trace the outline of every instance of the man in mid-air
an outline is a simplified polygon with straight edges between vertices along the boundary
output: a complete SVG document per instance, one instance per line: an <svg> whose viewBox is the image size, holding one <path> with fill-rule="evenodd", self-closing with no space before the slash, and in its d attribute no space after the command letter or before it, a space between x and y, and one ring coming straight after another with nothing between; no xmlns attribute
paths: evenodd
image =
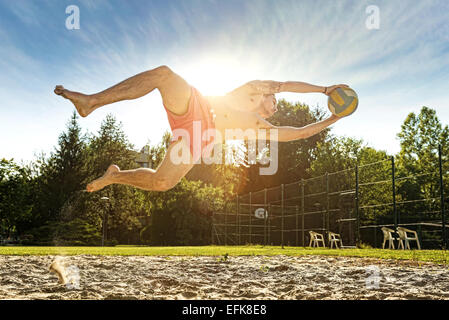
<svg viewBox="0 0 449 320"><path fill-rule="evenodd" d="M180 137L176 133L163 160L156 170L144 168L130 170L122 170L116 165L110 165L105 174L87 185L87 191L91 192L99 190L111 184L124 184L151 191L166 191L175 186L200 159L210 157L212 152L211 146L215 143L222 143L216 137L225 137L226 130L238 129L245 131L249 129L259 133L277 129L277 141L289 141L307 138L318 133L341 118L333 114L325 120L303 127L275 126L265 120L277 111L275 94L282 92L304 93L317 92L328 95L338 87L349 87L345 85L337 85L326 87L300 82L290 81L284 82L255 80L241 86L223 96L202 96L200 92L167 66L161 66L154 69L143 72L123 81L116 85L101 92L90 95L67 90L62 86L56 86L54 93L72 101L81 117L86 117L97 108L123 100L137 99L149 93L155 89L159 89L173 134L180 131L186 133ZM174 162L170 158L171 152L177 152L180 148L190 150L190 161ZM264 137L257 136L258 139L270 140L271 136L267 133ZM201 135L195 134L200 127ZM220 132L219 136L213 133Z"/></svg>

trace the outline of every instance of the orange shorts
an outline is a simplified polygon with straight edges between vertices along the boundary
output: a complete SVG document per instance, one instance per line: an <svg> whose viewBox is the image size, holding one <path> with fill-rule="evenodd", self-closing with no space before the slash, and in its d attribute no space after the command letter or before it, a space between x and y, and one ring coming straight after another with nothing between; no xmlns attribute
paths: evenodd
<svg viewBox="0 0 449 320"><path fill-rule="evenodd" d="M201 157L210 157L215 139L215 128L213 112L209 103L201 94L197 89L192 86L191 89L191 96L189 100L187 113L180 115L174 114L165 107L170 125L173 135L172 142L178 141L180 137L184 137L186 142L188 142L190 150L194 163L197 163Z"/></svg>

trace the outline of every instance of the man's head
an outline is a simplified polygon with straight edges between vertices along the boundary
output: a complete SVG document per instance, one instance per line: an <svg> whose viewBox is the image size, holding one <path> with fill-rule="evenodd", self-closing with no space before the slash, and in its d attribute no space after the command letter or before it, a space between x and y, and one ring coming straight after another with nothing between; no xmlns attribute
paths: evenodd
<svg viewBox="0 0 449 320"><path fill-rule="evenodd" d="M258 109L257 110L260 116L264 118L268 118L272 116L278 109L277 108L277 102L274 94L271 94L267 95L263 95Z"/></svg>

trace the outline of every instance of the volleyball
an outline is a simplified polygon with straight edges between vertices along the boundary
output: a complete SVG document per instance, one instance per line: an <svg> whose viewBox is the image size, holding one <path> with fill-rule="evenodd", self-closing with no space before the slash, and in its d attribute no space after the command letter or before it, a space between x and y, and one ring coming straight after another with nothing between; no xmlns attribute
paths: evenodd
<svg viewBox="0 0 449 320"><path fill-rule="evenodd" d="M349 88L337 88L331 92L328 98L328 107L331 112L336 115L340 117L345 117L351 115L357 109L359 100L357 95L355 91Z"/></svg>

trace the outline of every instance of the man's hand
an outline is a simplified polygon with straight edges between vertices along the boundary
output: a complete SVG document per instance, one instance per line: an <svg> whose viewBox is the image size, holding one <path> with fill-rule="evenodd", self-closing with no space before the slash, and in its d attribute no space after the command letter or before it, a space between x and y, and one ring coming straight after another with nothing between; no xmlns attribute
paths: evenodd
<svg viewBox="0 0 449 320"><path fill-rule="evenodd" d="M349 88L349 86L345 84L338 84L340 85L335 85L327 87L325 87L325 91L323 93L327 95L328 97L332 92L333 91L338 88Z"/></svg>
<svg viewBox="0 0 449 320"><path fill-rule="evenodd" d="M247 83L246 84L246 85L249 89L249 94L252 95L269 95L281 92L281 82L274 81L270 80L255 80Z"/></svg>

